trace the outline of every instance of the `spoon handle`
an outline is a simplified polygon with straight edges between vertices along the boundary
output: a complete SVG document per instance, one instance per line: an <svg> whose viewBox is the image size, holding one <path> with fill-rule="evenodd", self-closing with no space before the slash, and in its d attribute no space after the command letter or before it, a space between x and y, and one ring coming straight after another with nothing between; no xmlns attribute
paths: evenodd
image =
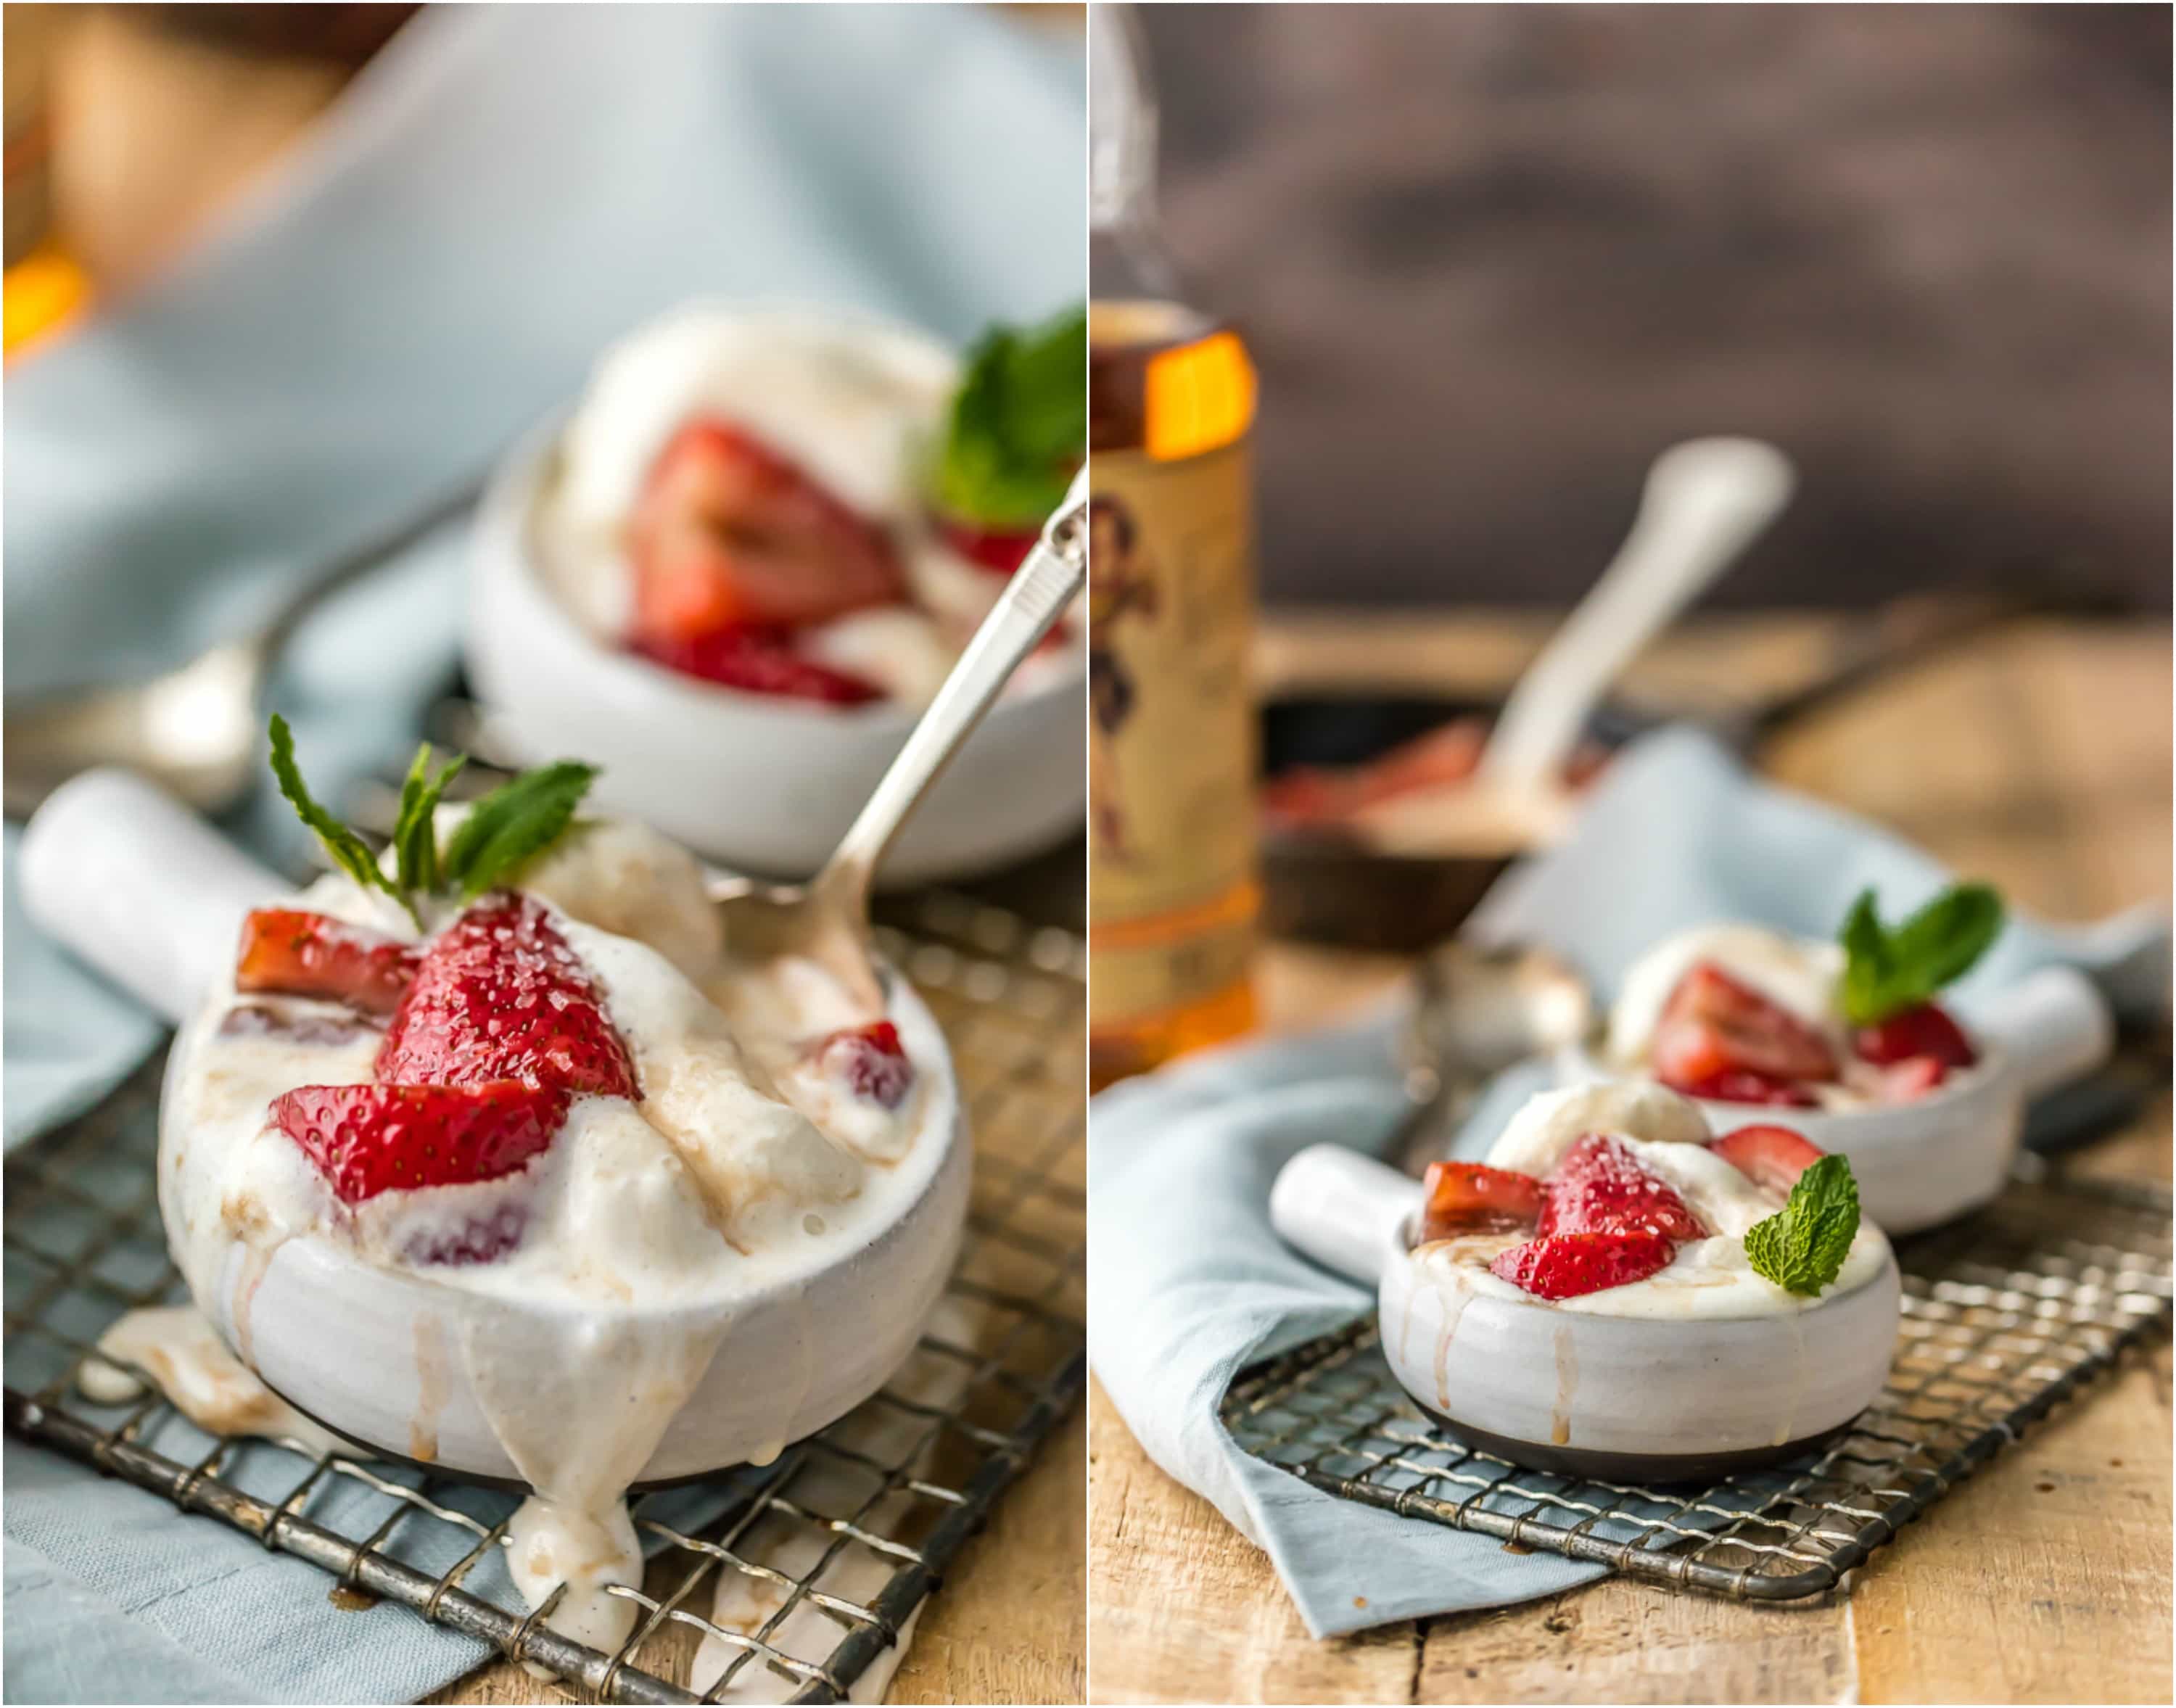
<svg viewBox="0 0 2176 1708"><path fill-rule="evenodd" d="M1085 467L1003 595L985 618L812 887L863 917L873 873L896 833L1024 659L1032 650L1085 583L1088 558L1086 472Z"/></svg>
<svg viewBox="0 0 2176 1708"><path fill-rule="evenodd" d="M1754 438L1716 438L1684 442L1661 454L1649 473L1635 524L1617 555L1512 692L1481 762L1490 780L1514 788L1536 788L1555 780L1602 695L1635 653L1700 595L1761 532L1787 503L1795 481L1791 462L1777 448Z"/></svg>

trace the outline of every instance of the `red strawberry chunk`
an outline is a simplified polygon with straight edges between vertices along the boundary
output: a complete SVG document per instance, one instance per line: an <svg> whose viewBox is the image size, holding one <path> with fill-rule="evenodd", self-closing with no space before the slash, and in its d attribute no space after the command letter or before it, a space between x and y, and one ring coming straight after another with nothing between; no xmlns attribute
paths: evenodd
<svg viewBox="0 0 2176 1708"><path fill-rule="evenodd" d="M906 596L905 575L884 531L858 515L793 463L750 434L715 417L697 416L682 425L653 464L631 519L628 541L635 574L634 639L654 643L688 640L745 623L798 627L824 622L859 608L898 601Z"/></svg>
<svg viewBox="0 0 2176 1708"><path fill-rule="evenodd" d="M1947 1064L1934 1056L1913 1056L1877 1069L1879 1101L1890 1103L1903 1103L1916 1101L1942 1084L1950 1070Z"/></svg>
<svg viewBox="0 0 2176 1708"><path fill-rule="evenodd" d="M1592 1133L1579 1140L1564 1156L1542 1185L1543 1201L1537 1228L1541 1236L1577 1233L1654 1234L1675 1242L1707 1237L1708 1231L1673 1188L1646 1170L1624 1145L1609 1135Z"/></svg>
<svg viewBox="0 0 2176 1708"><path fill-rule="evenodd" d="M1009 576L1020 567L1040 536L1036 530L985 529L958 519L945 517L938 519L938 532L954 552L974 565L998 575Z"/></svg>
<svg viewBox="0 0 2176 1708"><path fill-rule="evenodd" d="M1581 1295L1642 1281L1668 1265L1675 1247L1668 1237L1655 1232L1579 1232L1545 1236L1500 1253L1489 1265L1493 1274L1542 1298L1553 1300Z"/></svg>
<svg viewBox="0 0 2176 1708"><path fill-rule="evenodd" d="M1803 1019L1709 962L1696 964L1681 981L1666 1004L1651 1053L1657 1079L1680 1091L1733 1072L1747 1072L1782 1082L1832 1081L1838 1077L1838 1063L1827 1041Z"/></svg>
<svg viewBox="0 0 2176 1708"><path fill-rule="evenodd" d="M413 983L394 1015L375 1067L384 1084L473 1085L508 1080L561 1091L634 1098L639 1096L629 1053L607 1015L595 983L541 904L526 895L501 892L473 906L428 945Z"/></svg>
<svg viewBox="0 0 2176 1708"><path fill-rule="evenodd" d="M1671 1088L1686 1096L1713 1101L1806 1108L1820 1107L1820 1098L1801 1085L1744 1070L1724 1070L1696 1080L1664 1080Z"/></svg>
<svg viewBox="0 0 2176 1708"><path fill-rule="evenodd" d="M1421 1233L1423 1240L1440 1240L1470 1232L1502 1232L1532 1230L1543 1205L1542 1183L1522 1172L1465 1162L1444 1161L1430 1163L1425 1177L1426 1197Z"/></svg>
<svg viewBox="0 0 2176 1708"><path fill-rule="evenodd" d="M914 1069L906 1053L895 1025L887 1020L828 1034L811 1046L811 1053L826 1070L841 1080L856 1096L891 1110L903 1104L914 1080Z"/></svg>
<svg viewBox="0 0 2176 1708"><path fill-rule="evenodd" d="M795 650L787 631L773 626L742 624L717 629L705 634L678 639L637 639L633 648L639 654L673 671L742 691L842 705L863 704L883 697L882 690L862 678L804 657Z"/></svg>
<svg viewBox="0 0 2176 1708"><path fill-rule="evenodd" d="M253 911L243 922L236 969L237 990L249 993L273 993L336 1000L364 1014L391 1015L414 977L422 953L418 946L308 911L268 908Z"/></svg>
<svg viewBox="0 0 2176 1708"><path fill-rule="evenodd" d="M548 1146L564 1116L567 1095L558 1090L503 1081L463 1085L378 1085L302 1087L280 1096L270 1106L274 1123L300 1146L344 1203L357 1204L386 1191L473 1183L510 1175Z"/></svg>
<svg viewBox="0 0 2176 1708"><path fill-rule="evenodd" d="M1860 1028L1854 1036L1854 1050L1862 1059L1885 1067L1918 1057L1930 1058L1948 1069L1969 1067L1977 1061L1974 1047L1958 1024L1939 1005L1929 1002L1893 1014L1875 1025Z"/></svg>
<svg viewBox="0 0 2176 1708"><path fill-rule="evenodd" d="M1787 1196L1803 1171L1825 1153L1793 1129L1771 1124L1753 1124L1742 1127L1711 1141L1707 1148L1733 1165L1755 1183L1780 1196Z"/></svg>

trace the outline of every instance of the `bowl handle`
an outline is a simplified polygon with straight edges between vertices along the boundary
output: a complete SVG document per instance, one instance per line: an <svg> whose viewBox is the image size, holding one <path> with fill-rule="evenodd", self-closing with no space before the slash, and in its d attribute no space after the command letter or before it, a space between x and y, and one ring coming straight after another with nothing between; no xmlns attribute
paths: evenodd
<svg viewBox="0 0 2176 1708"><path fill-rule="evenodd" d="M1418 1181L1349 1147L1320 1143L1299 1152L1282 1167L1273 1186L1270 1205L1272 1226L1285 1240L1318 1263L1371 1286L1379 1281L1385 1259L1423 1197Z"/></svg>
<svg viewBox="0 0 2176 1708"><path fill-rule="evenodd" d="M2032 973L1991 999L1974 1014L1980 1031L1994 1040L2014 1063L2024 1096L2028 1101L2092 1071L2107 1059L2113 1047L2114 1026L2108 1004L2092 981L2074 967L2054 965Z"/></svg>
<svg viewBox="0 0 2176 1708"><path fill-rule="evenodd" d="M178 799L126 769L102 768L81 774L55 791L27 824L19 856L24 903L31 919L76 955L172 1023L184 1021L233 960L241 920L249 910L293 888L237 849Z"/></svg>

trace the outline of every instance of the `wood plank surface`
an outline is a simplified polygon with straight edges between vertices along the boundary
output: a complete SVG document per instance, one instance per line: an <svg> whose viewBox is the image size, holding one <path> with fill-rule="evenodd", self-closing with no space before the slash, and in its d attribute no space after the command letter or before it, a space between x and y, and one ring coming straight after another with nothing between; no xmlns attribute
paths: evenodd
<svg viewBox="0 0 2176 1708"><path fill-rule="evenodd" d="M1841 1591L1809 1606L1754 1608L1612 1580L1516 1607L1401 1625L1327 1644L1309 1640L1264 1557L1145 1458L1100 1390L1091 1390L1090 1537L1091 1699L1097 1701L2166 1702L2170 1699L2170 1357L2165 1346L2131 1359L1881 1548ZM1783 781L1885 821L1951 863L2000 884L2020 905L2057 918L2081 919L2170 893L2170 638L2167 626L2036 623L1990 636L1821 714L1769 748L1767 768ZM1310 613L1270 627L1261 651L1266 677L1284 687L1357 680L1499 683L1531 655L1538 634L1526 618L1436 619ZM1662 644L1635 674L1641 690L1681 703L1721 704L1792 686L1822 668L1840 639L1834 618L1750 617L1701 623ZM1279 946L1265 954L1262 987L1270 1026L1308 1024L1366 1001L1400 974L1395 960ZM2167 1181L2171 1122L2165 1086L2146 1119L2086 1153L2092 1172Z"/></svg>

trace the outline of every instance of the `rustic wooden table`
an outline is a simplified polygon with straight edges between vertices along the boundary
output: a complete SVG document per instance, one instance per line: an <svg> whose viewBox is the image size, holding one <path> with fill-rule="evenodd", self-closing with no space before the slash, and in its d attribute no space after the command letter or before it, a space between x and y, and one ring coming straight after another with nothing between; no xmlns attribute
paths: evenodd
<svg viewBox="0 0 2176 1708"><path fill-rule="evenodd" d="M1099 1390L1091 1394L1090 1568L1092 1699L1098 1701L2162 1702L2170 1700L2170 1355L2165 1346L2134 1360L1999 1457L1853 1574L1847 1590L1809 1606L1756 1608L1610 1580L1516 1607L1400 1624L1331 1643L1310 1640L1265 1559L1207 1504L1152 1466ZM1766 766L1779 779L1879 819L2047 916L2075 920L2170 892L2170 631L2155 622L2121 627L2037 624L1983 641L1835 708L1774 745ZM1264 675L1274 684L1355 680L1500 683L1532 648L1529 623L1319 618L1280 622L1264 637ZM1754 618L1705 623L1662 646L1634 686L1682 700L1732 700L1787 685L1819 667L1838 634L1825 621ZM1270 1026L1314 1023L1378 992L1401 968L1374 958L1273 947L1262 971ZM2087 1152L2083 1167L2160 1182L2170 1177L2170 1112L2165 1090L2148 1118Z"/></svg>

